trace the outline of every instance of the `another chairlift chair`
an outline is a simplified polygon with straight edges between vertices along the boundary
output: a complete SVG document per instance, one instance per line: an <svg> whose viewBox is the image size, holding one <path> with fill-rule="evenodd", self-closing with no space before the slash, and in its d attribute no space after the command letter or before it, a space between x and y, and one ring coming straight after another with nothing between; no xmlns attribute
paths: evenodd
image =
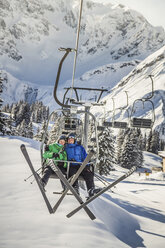
<svg viewBox="0 0 165 248"><path fill-rule="evenodd" d="M147 97L148 98L136 99L133 103L132 109L130 117L130 123L132 127L143 128L152 128L154 124L155 120L155 116L154 105L152 101L150 100L154 95L153 82L152 75L149 75L150 78L152 83L152 91L151 96ZM140 118L132 116L135 115L135 105L139 102L141 102L143 106L143 109L145 104L145 103L149 102L151 106L152 117L150 118Z"/></svg>
<svg viewBox="0 0 165 248"><path fill-rule="evenodd" d="M123 129L121 128L126 128L128 127L128 123L127 122L119 121L115 121L115 111L118 109L122 111L127 108L128 105L128 95L126 90L125 93L127 98L127 102L126 106L125 106L121 108L116 108L115 110L115 103L114 98L112 98L113 102L113 115L112 122L104 121L104 123L103 123L105 127L119 128ZM125 111L127 111L128 117L129 119L129 114L128 109Z"/></svg>

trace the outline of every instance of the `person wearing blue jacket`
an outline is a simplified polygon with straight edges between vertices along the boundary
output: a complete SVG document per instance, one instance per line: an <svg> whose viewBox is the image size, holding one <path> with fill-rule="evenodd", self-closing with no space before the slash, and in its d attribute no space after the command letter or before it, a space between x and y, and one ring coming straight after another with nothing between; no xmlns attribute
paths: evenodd
<svg viewBox="0 0 165 248"><path fill-rule="evenodd" d="M83 162L85 159L87 155L87 154L83 146L78 144L76 140L76 136L74 133L70 133L68 137L68 142L65 146L65 150L67 154L67 157L68 161L73 161L74 163L70 163L69 173L69 177L73 176L78 170L81 165L80 163L75 163L77 162ZM85 168L80 175L83 177L86 183L87 188L89 196L92 196L94 193L95 188L94 185L93 173L91 172L88 163ZM73 185L73 186L77 193L79 194L79 190L78 181L77 179Z"/></svg>

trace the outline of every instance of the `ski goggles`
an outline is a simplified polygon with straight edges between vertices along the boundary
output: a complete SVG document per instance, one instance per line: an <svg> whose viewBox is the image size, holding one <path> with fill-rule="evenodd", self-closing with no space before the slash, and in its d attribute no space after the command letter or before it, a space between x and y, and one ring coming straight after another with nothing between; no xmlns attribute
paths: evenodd
<svg viewBox="0 0 165 248"><path fill-rule="evenodd" d="M72 139L70 138L75 139L75 136L69 136L68 139Z"/></svg>

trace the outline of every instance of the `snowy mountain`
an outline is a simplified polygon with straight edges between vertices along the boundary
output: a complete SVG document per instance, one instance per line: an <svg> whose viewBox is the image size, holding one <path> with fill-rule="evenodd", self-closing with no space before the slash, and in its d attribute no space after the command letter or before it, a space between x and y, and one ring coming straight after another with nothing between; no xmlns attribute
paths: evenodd
<svg viewBox="0 0 165 248"><path fill-rule="evenodd" d="M64 0L53 1L49 0L33 0L29 1L23 0L0 0L0 56L1 54L0 68L5 70L20 80L46 85L53 85L56 74L57 67L63 53L58 51L58 47L75 47L76 33L80 0L72 0L68 1ZM165 33L162 27L154 27L139 13L120 4L118 5L95 3L91 1L84 1L81 28L79 49L76 73L76 77L79 77L88 71L107 64L144 59L150 54L157 50L165 44ZM62 75L61 81L63 82L71 78L73 61L73 53L66 60Z"/></svg>
<svg viewBox="0 0 165 248"><path fill-rule="evenodd" d="M101 122L103 119L110 120L113 114L113 103L112 98L115 98L115 108L117 109L126 106L127 102L125 91L127 91L128 97L128 107L121 112L120 110L116 110L115 115L116 113L115 119L120 121L121 120L129 121L128 114L131 115L131 110L134 100L149 97L152 93L152 84L149 75L153 74L154 88L154 95L151 100L154 102L155 122L154 128L156 127L162 130L165 125L165 68L165 46L164 46L141 62L137 61L127 62L123 63L109 64L84 73L81 77L75 80L75 85L81 87L96 87L100 88L109 85L108 89L110 90L107 96L106 96L101 100L107 103L101 107L94 107L90 110L97 116L97 120ZM20 99L28 100L30 102L33 100L42 100L44 104L49 106L51 111L58 107L54 100L52 93L53 93L53 86L40 86L20 81L4 71L2 73L2 78L4 78L4 87L2 95L2 99L4 99L4 104L20 101ZM144 106L136 104L136 112L133 116L153 118L152 105L147 101ZM95 97L95 93L86 92L86 94L83 93L83 99L89 100L89 98ZM58 95L61 100L64 93L63 88L59 88ZM65 86L71 85L71 80L67 80ZM117 74L119 70L121 74ZM128 76L123 77L124 75Z"/></svg>
<svg viewBox="0 0 165 248"><path fill-rule="evenodd" d="M0 219L1 223L0 242L0 247L11 248L11 247L24 248L34 247L61 248L67 247L70 248L86 248L90 247L103 248L115 247L126 248L133 247L164 248L165 232L164 226L165 218L165 211L164 206L165 202L164 193L164 173L160 172L150 174L147 176L143 173L136 172L128 178L113 188L113 192L109 191L105 193L97 199L90 203L89 207L96 217L96 220L92 221L89 219L84 210L80 211L69 220L65 216L79 204L73 196L66 196L64 200L55 214L50 215L43 200L36 183L31 184L32 178L25 182L24 179L30 175L30 170L20 150L20 146L23 142L27 147L31 159L36 169L40 167L40 158L39 143L26 137L0 137L0 172L1 176L0 185L1 190L0 195L1 199L0 206ZM50 179L46 189L46 193L53 206L60 197L52 193L55 191L61 191L61 186L59 180ZM150 153L145 153L145 158L144 167L152 168L161 165L161 157ZM122 175L127 169L117 168L117 170L112 172L106 179L110 183ZM104 185L95 178L95 184L101 187ZM85 191L81 190L81 197L85 198Z"/></svg>
<svg viewBox="0 0 165 248"><path fill-rule="evenodd" d="M41 86L24 81L21 81L5 71L1 70L3 71L0 71L1 78L3 79L3 91L1 97L2 95L3 103L4 105L8 104L10 105L19 101L22 100L26 101L31 104L32 103L36 101L41 101L46 105L50 106L52 111L55 107L55 102L53 96L53 87L51 86Z"/></svg>
<svg viewBox="0 0 165 248"><path fill-rule="evenodd" d="M4 105L8 103L11 105L13 102L17 102L22 99L30 103L37 101L43 101L44 105L49 105L49 107L52 111L55 107L59 107L55 102L53 96L53 90L54 86L43 86L20 80L16 78L6 71L2 70L0 72L1 77L3 80L3 87L4 85L2 96L3 101L4 99ZM75 86L83 87L86 84L89 88L89 82L91 87L96 88L96 86L99 88L103 87L110 90L112 88L126 75L140 62L136 60L137 61L125 62L122 63L120 62L99 67L85 73L79 78L75 78ZM63 86L59 84L58 93L58 97L62 99L65 91L63 88L71 86L71 80L67 80ZM90 92L86 92L86 99L94 96L88 93ZM111 78L111 83L110 81Z"/></svg>

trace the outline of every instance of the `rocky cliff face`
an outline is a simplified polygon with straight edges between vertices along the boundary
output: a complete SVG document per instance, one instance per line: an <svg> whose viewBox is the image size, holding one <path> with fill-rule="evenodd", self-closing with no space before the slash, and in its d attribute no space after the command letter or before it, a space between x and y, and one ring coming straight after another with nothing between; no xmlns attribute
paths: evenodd
<svg viewBox="0 0 165 248"><path fill-rule="evenodd" d="M18 78L44 84L53 84L58 64L62 54L57 51L60 46L67 47L75 47L76 32L78 19L79 5L79 0L72 0L68 1L64 0L53 1L47 0L0 0L0 50L1 60L0 67L8 71ZM152 27L141 14L122 5L106 5L93 3L92 1L84 1L82 16L79 50L78 57L76 75L79 76L90 69L107 64L120 61L127 61L137 59L143 59L150 54L157 50L165 44L165 33L162 27ZM72 77L71 76L73 61L73 54L66 60L66 65L63 72L63 81Z"/></svg>

